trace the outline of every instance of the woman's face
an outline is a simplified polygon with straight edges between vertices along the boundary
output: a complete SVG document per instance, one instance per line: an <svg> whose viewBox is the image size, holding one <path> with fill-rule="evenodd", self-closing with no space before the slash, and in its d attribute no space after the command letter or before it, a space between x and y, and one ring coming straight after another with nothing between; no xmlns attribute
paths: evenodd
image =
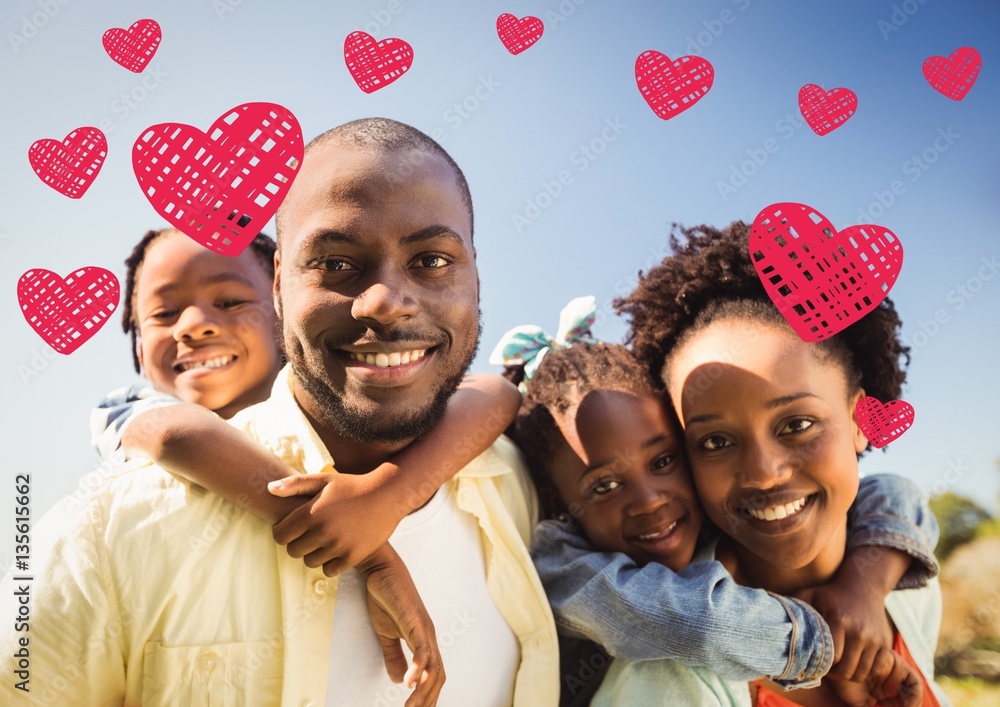
<svg viewBox="0 0 1000 707"><path fill-rule="evenodd" d="M727 318L713 323L692 335L667 361L663 374L684 430L693 478L707 515L738 544L737 556L775 568L824 574L837 570L845 549L847 512L856 497L859 480L856 454L868 444L855 422L853 410L862 390L849 390L842 365L813 344L804 343L785 325Z"/></svg>
<svg viewBox="0 0 1000 707"><path fill-rule="evenodd" d="M600 389L587 394L575 412L571 411L560 424L566 443L555 455L551 465L553 480L566 506L571 508L591 543L600 550L624 552L639 563L658 562L676 571L686 566L692 559L703 519L684 456L682 436L660 397Z"/></svg>

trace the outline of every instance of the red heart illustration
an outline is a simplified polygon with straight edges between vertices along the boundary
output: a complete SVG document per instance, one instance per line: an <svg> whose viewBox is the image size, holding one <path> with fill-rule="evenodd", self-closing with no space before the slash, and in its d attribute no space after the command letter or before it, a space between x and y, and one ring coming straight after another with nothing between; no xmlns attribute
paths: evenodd
<svg viewBox="0 0 1000 707"><path fill-rule="evenodd" d="M151 19L142 19L135 22L126 30L119 28L111 28L104 33L102 40L105 50L113 61L131 71L137 73L141 73L152 58L157 50L162 38L161 28L157 22Z"/></svg>
<svg viewBox="0 0 1000 707"><path fill-rule="evenodd" d="M879 305L896 281L902 264L903 252L899 238L885 227L868 224L848 227L838 233L824 216L810 206L794 203L780 203L767 206L754 220L749 238L750 255L765 290L794 331L806 342L816 342L834 335L860 319Z"/></svg>
<svg viewBox="0 0 1000 707"><path fill-rule="evenodd" d="M979 74L982 64L980 53L974 47L961 47L950 54L947 59L941 56L932 56L923 61L922 70L925 78L935 90L953 100L958 101L962 100L974 84Z"/></svg>
<svg viewBox="0 0 1000 707"><path fill-rule="evenodd" d="M873 446L880 449L892 441L898 438L910 428L914 421L914 408L907 402L900 400L893 400L884 405L874 397L862 396L858 401L855 407L855 413L858 424L863 434Z"/></svg>
<svg viewBox="0 0 1000 707"><path fill-rule="evenodd" d="M303 142L299 122L285 107L269 103L246 103L228 111L211 125L207 134L195 127L177 123L164 123L148 127L134 143L132 158L133 168L140 187L155 210L173 226L210 250L228 256L238 256L271 218L287 194L303 158Z"/></svg>
<svg viewBox="0 0 1000 707"><path fill-rule="evenodd" d="M389 38L377 42L371 35L361 31L354 31L346 37L344 46L345 60L349 71L361 90L369 94L390 84L398 79L411 67L413 60L413 50L410 44L397 38Z"/></svg>
<svg viewBox="0 0 1000 707"><path fill-rule="evenodd" d="M714 80L714 69L707 60L694 56L684 56L672 62L666 55L654 50L641 53L637 58L635 65L635 76L638 87L644 99L658 117L667 120L688 109L700 100L712 87Z"/></svg>
<svg viewBox="0 0 1000 707"><path fill-rule="evenodd" d="M825 91L819 86L814 84L806 84L799 91L798 100L801 113L809 126L816 134L822 136L842 126L855 113L858 103L857 95L851 90L841 87Z"/></svg>
<svg viewBox="0 0 1000 707"><path fill-rule="evenodd" d="M82 267L64 279L52 271L39 268L25 272L19 280L17 289L18 301L23 315L30 325L43 340L57 352L69 355L100 330L118 306L120 293L119 282L113 273L101 267Z"/></svg>
<svg viewBox="0 0 1000 707"><path fill-rule="evenodd" d="M42 139L33 143L29 149L28 156L32 168L42 181L60 193L71 198L81 198L99 174L107 154L108 147L106 137L102 131L93 127L80 127L69 133L62 142L51 139Z"/></svg>
<svg viewBox="0 0 1000 707"><path fill-rule="evenodd" d="M543 22L538 18L531 15L518 19L514 14L504 13L497 18L496 26L498 35L505 47L511 54L516 55L524 51L541 38L544 30Z"/></svg>

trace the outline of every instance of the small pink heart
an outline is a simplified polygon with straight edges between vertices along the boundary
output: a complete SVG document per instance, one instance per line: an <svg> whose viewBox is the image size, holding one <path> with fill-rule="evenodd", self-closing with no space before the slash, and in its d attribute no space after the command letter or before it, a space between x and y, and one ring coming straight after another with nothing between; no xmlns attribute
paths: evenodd
<svg viewBox="0 0 1000 707"><path fill-rule="evenodd" d="M69 133L62 142L52 139L40 139L32 144L28 153L29 162L37 175L43 182L65 196L76 199L81 198L99 174L107 155L108 147L106 137L102 131L93 127L80 127Z"/></svg>
<svg viewBox="0 0 1000 707"><path fill-rule="evenodd" d="M100 330L118 306L120 293L119 282L113 273L101 267L84 267L72 273L64 279L55 273L45 269L38 268L25 272L19 280L17 288L18 300L23 316L40 337L58 353L69 355Z"/></svg>
<svg viewBox="0 0 1000 707"><path fill-rule="evenodd" d="M814 342L829 338L860 319L879 305L896 281L902 265L903 251L899 238L885 227L868 224L848 227L837 233L828 219L811 207L795 203L777 203L764 208L753 222L749 238L749 249L752 261L767 293L791 327L804 341Z"/></svg>
<svg viewBox="0 0 1000 707"><path fill-rule="evenodd" d="M304 147L299 123L288 109L272 103L247 103L229 110L210 126L207 133L187 124L165 123L151 126L140 134L133 146L132 163L139 186L156 212L176 228L210 250L228 256L238 256L272 217L287 194L303 158Z"/></svg>
<svg viewBox="0 0 1000 707"><path fill-rule="evenodd" d="M708 61L696 56L684 56L672 62L666 55L654 50L650 50L638 55L635 64L635 76L638 87L644 99L658 117L667 120L683 112L702 99L712 87L714 80L714 69Z"/></svg>
<svg viewBox="0 0 1000 707"><path fill-rule="evenodd" d="M974 47L961 47L950 54L948 58L940 56L931 56L924 61L922 67L923 74L934 90L955 101L962 101L977 79L982 66L982 60L979 52Z"/></svg>
<svg viewBox="0 0 1000 707"><path fill-rule="evenodd" d="M410 44L398 38L389 38L377 42L371 35L361 31L354 31L346 37L344 47L345 60L349 71L361 90L368 94L385 87L398 79L411 67L413 60L413 50Z"/></svg>
<svg viewBox="0 0 1000 707"><path fill-rule="evenodd" d="M856 113L858 102L857 95L847 88L839 87L826 91L816 84L806 84L799 91L798 100L801 113L809 126L818 135L823 136L840 127Z"/></svg>
<svg viewBox="0 0 1000 707"><path fill-rule="evenodd" d="M544 30L543 22L538 18L531 15L518 19L514 14L504 13L497 18L496 26L498 35L505 47L511 54L516 55L524 51L541 38Z"/></svg>
<svg viewBox="0 0 1000 707"><path fill-rule="evenodd" d="M900 400L893 400L884 405L874 397L868 396L862 396L858 401L855 407L855 413L858 424L863 434L873 446L880 449L901 436L912 426L914 419L914 408L907 402Z"/></svg>
<svg viewBox="0 0 1000 707"><path fill-rule="evenodd" d="M162 35L160 25L152 19L141 19L132 24L127 30L119 28L111 28L104 33L102 40L105 50L113 61L131 71L140 74L155 54L162 39Z"/></svg>

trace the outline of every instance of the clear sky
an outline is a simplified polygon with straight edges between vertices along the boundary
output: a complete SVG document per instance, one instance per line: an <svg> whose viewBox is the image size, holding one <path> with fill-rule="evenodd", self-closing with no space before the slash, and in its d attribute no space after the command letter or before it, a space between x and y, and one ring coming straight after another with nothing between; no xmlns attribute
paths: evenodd
<svg viewBox="0 0 1000 707"><path fill-rule="evenodd" d="M868 221L890 227L905 245L905 263L893 294L914 354L904 398L916 407L916 425L886 452L868 455L861 469L907 474L928 491L957 490L994 510L1000 481L999 373L1000 249L996 223L1000 178L998 151L1000 6L987 0L619 2L597 0L278 2L271 0L158 1L8 0L0 11L0 69L5 107L0 138L0 280L5 283L0 308L7 344L0 349L3 447L0 495L11 513L15 474L31 472L33 512L37 518L94 466L88 431L88 411L107 391L133 381L129 347L116 318L71 356L54 355L20 316L15 291L21 273L40 266L64 275L81 266L100 265L124 277L123 260L146 229L165 226L137 187L130 163L131 145L147 126L172 120L205 128L228 109L251 100L280 103L297 115L307 139L336 124L378 114L409 123L440 139L469 177L476 210L478 260L483 287L484 339L474 370L490 370L485 358L500 335L514 324L535 323L555 331L560 308L574 296L594 294L603 313L595 334L620 341L626 326L612 316L611 299L631 290L638 272L663 258L670 225L751 220L768 203L796 200L819 209L839 228ZM70 200L42 184L27 164L30 144L104 121L109 144L108 160L84 199ZM715 66L715 84L703 101L668 122L657 118L636 89L635 57L652 48L673 58L698 53ZM344 36L360 28L380 39L399 36L414 47L413 67L397 82L368 96L351 80L342 56ZM841 128L821 138L804 125L797 108L798 89L806 83L851 88L859 97L858 113ZM163 42L148 68L138 76L113 63L101 46L103 32L147 16L162 24ZM955 102L933 91L920 73L924 58L973 45L983 54L983 72L965 100ZM496 17L503 12L540 17L546 25L542 39L517 57L506 52L495 32ZM0 566L11 562L10 534L0 536Z"/></svg>

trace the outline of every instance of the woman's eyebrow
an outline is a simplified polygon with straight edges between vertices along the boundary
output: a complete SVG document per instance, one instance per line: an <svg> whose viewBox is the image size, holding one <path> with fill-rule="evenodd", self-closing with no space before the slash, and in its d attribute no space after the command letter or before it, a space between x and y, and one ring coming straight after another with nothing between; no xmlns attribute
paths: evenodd
<svg viewBox="0 0 1000 707"><path fill-rule="evenodd" d="M804 398L819 398L815 394L804 391L803 391L771 399L764 403L763 408L767 410L775 409ZM722 415L717 413L705 413L707 414L696 415L685 419L685 426L692 424L717 421L722 419Z"/></svg>

